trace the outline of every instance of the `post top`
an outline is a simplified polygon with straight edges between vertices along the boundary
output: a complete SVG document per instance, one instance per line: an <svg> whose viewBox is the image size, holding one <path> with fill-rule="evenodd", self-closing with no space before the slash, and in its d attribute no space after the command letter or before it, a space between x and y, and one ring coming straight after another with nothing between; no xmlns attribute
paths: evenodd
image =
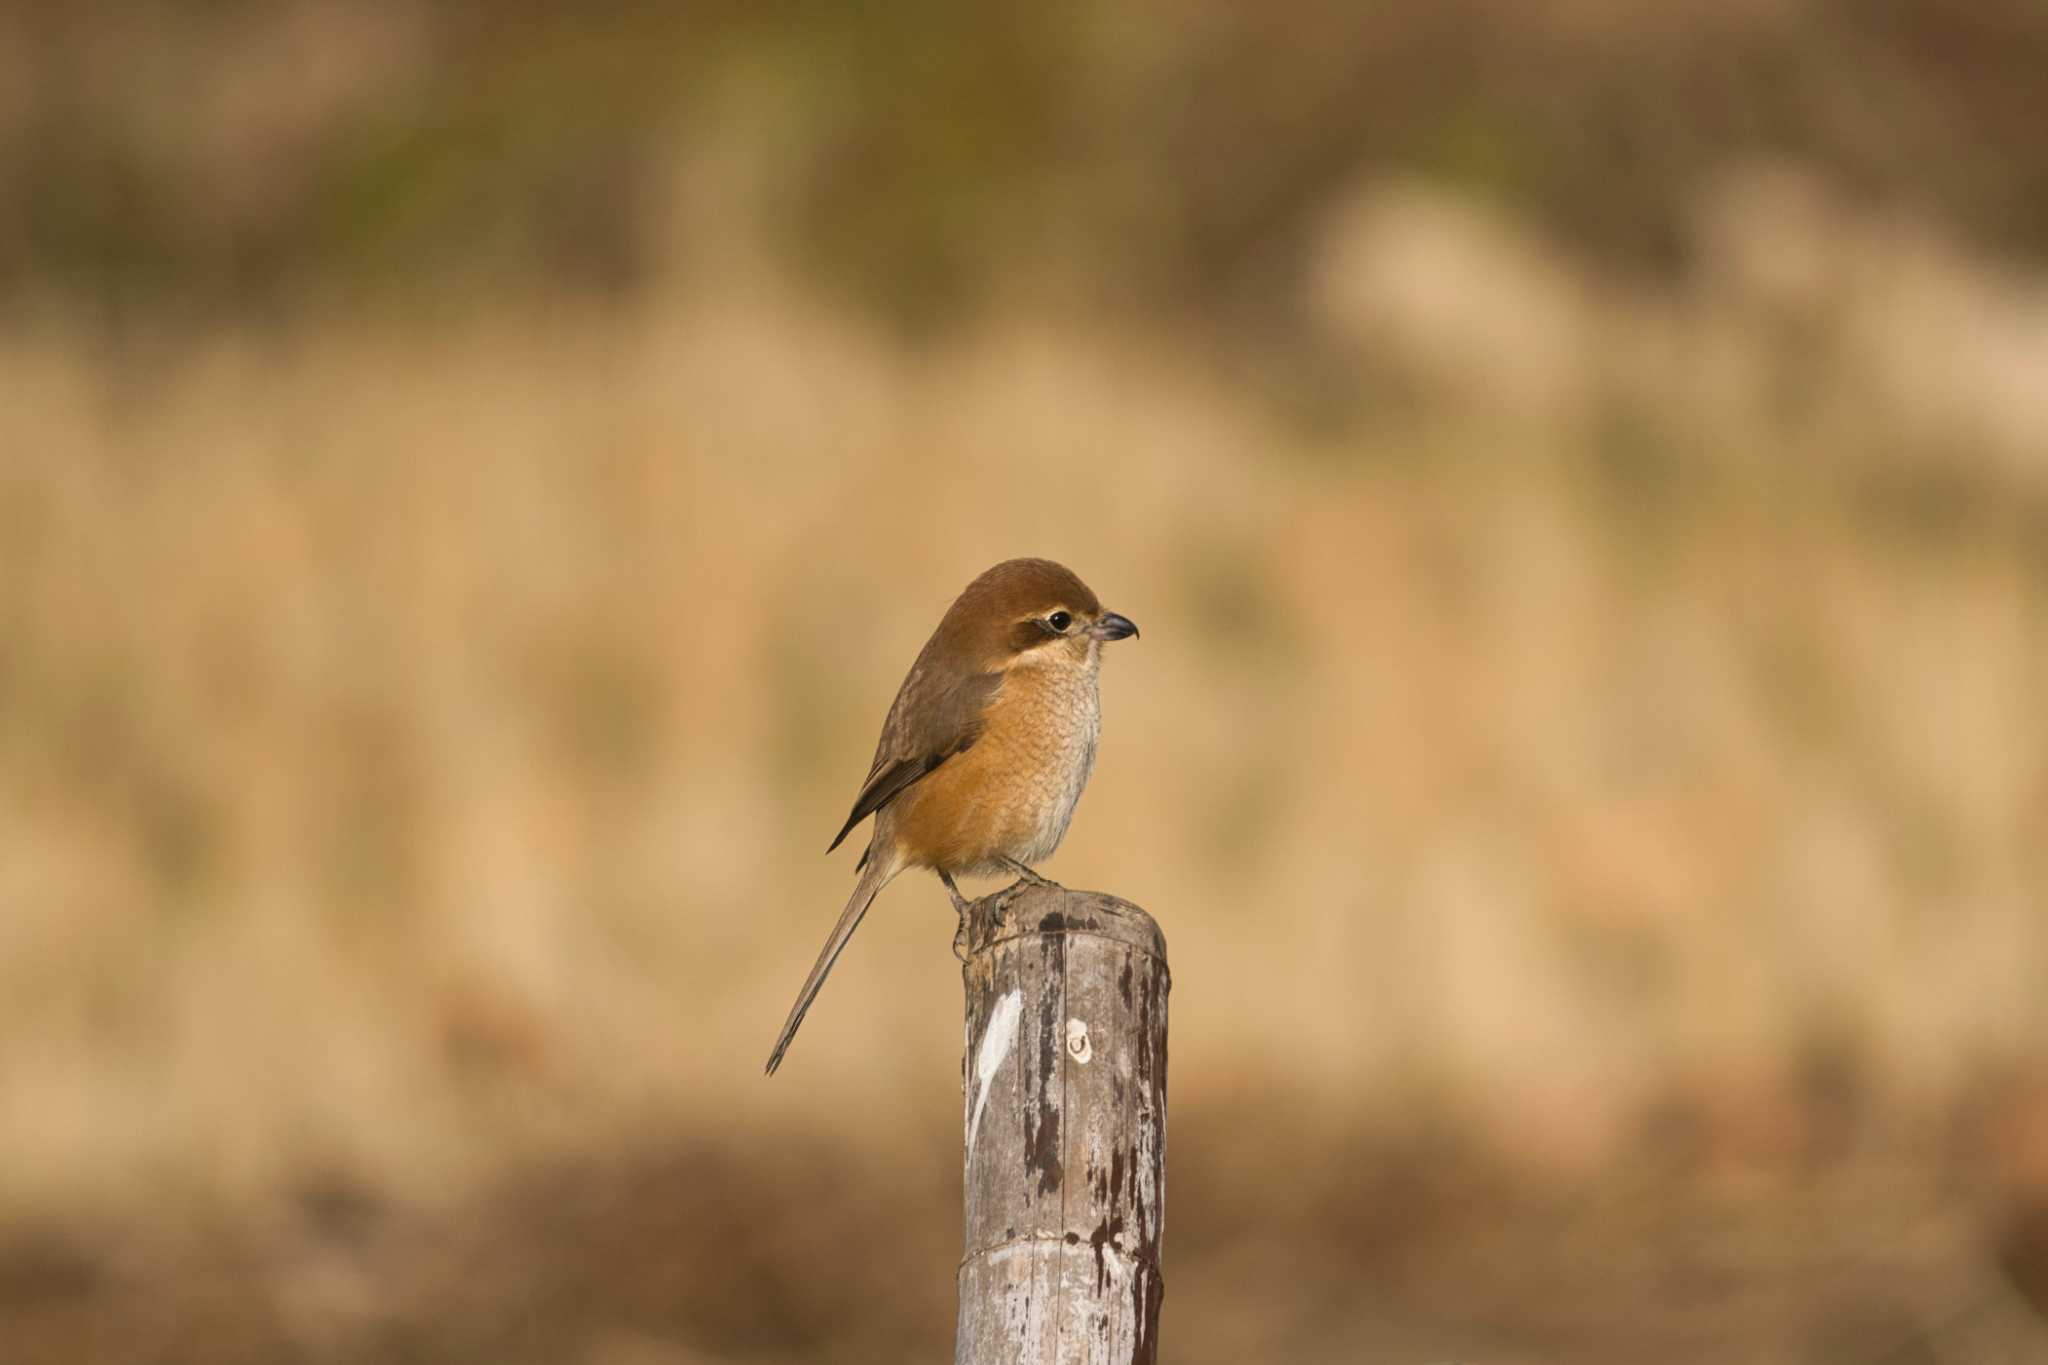
<svg viewBox="0 0 2048 1365"><path fill-rule="evenodd" d="M1166 944L1159 926L1141 907L1105 893L1070 889L1054 884L1034 884L1022 880L971 903L968 910L967 949L971 957L1016 938L1063 934L1082 934L1111 939L1165 961Z"/></svg>

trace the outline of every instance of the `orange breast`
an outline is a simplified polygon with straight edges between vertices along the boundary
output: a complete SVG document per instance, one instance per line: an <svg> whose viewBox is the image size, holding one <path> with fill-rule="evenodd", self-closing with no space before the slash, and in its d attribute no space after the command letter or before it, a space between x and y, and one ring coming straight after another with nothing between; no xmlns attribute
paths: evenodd
<svg viewBox="0 0 2048 1365"><path fill-rule="evenodd" d="M953 872L997 872L996 858L1007 857L1026 862L1049 855L1060 840L1092 765L1099 718L1094 669L1013 669L991 701L979 741L908 790L887 812L905 864Z"/></svg>

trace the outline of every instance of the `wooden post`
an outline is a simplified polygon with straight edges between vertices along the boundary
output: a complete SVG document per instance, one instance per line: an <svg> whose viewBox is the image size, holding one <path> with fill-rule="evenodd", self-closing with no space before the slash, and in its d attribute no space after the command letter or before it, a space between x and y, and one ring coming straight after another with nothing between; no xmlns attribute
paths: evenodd
<svg viewBox="0 0 2048 1365"><path fill-rule="evenodd" d="M1165 1152L1168 973L1163 935L1142 908L1106 895L1021 882L971 904L967 922L964 1182L966 1255L960 1267L956 1365L1151 1365L1157 1358Z"/></svg>

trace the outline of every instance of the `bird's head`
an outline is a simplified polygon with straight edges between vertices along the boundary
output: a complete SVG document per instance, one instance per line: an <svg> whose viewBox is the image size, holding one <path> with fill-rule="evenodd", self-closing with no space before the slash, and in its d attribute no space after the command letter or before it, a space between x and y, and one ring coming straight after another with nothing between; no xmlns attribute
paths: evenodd
<svg viewBox="0 0 2048 1365"><path fill-rule="evenodd" d="M1094 593L1070 570L1050 560L1025 558L1001 562L975 579L950 609L941 628L980 658L984 667L994 672L1025 665L1088 665L1098 658L1101 644L1138 635L1138 627L1126 617L1103 608Z"/></svg>

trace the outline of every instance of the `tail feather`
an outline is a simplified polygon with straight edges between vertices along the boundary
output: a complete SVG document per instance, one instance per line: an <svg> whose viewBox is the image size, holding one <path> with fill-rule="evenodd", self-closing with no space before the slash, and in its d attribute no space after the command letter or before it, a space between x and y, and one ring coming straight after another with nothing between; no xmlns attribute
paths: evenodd
<svg viewBox="0 0 2048 1365"><path fill-rule="evenodd" d="M826 978L878 893L898 871L894 858L864 858L865 870L799 992L766 1064L766 1074L774 1074Z"/></svg>

